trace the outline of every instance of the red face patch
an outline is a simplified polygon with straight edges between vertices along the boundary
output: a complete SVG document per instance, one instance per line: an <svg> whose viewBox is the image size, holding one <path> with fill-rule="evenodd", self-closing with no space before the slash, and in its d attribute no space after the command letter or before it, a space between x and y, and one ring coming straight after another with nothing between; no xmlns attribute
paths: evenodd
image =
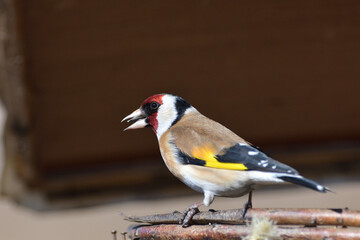
<svg viewBox="0 0 360 240"><path fill-rule="evenodd" d="M156 94L158 95L154 95L146 99L141 105L142 108L145 109L145 113L147 109L149 109L151 103L156 102L160 105L162 105L163 102L162 99L165 94ZM157 133L158 125L157 115L157 111L155 112L148 112L147 115L148 122L150 126L151 126L155 133Z"/></svg>
<svg viewBox="0 0 360 240"><path fill-rule="evenodd" d="M162 97L166 94L156 94L158 95L154 95L150 97L143 101L144 102L140 105L143 106L147 104L147 103L154 102L158 102L161 106L162 102Z"/></svg>

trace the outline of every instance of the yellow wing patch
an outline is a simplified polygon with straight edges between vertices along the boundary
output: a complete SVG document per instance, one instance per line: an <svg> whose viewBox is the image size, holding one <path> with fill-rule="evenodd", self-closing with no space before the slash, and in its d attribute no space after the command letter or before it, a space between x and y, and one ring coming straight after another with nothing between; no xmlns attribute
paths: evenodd
<svg viewBox="0 0 360 240"><path fill-rule="evenodd" d="M216 159L216 155L214 153L216 152L215 148L207 146L208 147L194 147L192 151L192 157L202 160L206 162L205 166L207 167L224 169L239 170L246 170L247 168L244 164L238 163L228 163L220 162Z"/></svg>

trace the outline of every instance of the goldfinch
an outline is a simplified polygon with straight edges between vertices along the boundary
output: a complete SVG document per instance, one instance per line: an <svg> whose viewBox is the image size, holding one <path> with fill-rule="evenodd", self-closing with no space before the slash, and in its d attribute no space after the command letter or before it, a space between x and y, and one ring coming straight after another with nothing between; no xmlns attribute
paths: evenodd
<svg viewBox="0 0 360 240"><path fill-rule="evenodd" d="M179 223L186 227L201 205L209 206L213 201L215 196L230 197L239 197L249 193L249 197L243 211L243 218L248 209L252 207L252 191L261 185L283 183L287 182L297 184L321 192L327 192L329 189L311 180L304 178L294 169L271 158L224 126L206 117L181 97L168 94L157 94L146 99L139 108L122 120L133 124L124 130L143 128L148 126L152 128L157 137L162 158L170 172L188 186L193 189L204 194L204 201L193 204L184 211L184 217Z"/></svg>

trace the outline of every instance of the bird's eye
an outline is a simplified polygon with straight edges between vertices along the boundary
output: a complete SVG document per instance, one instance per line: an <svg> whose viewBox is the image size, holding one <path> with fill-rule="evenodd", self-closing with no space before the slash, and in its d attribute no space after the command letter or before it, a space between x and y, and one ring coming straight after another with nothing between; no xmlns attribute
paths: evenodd
<svg viewBox="0 0 360 240"><path fill-rule="evenodd" d="M156 110L159 106L159 103L155 102L152 102L150 105L150 106L152 110Z"/></svg>

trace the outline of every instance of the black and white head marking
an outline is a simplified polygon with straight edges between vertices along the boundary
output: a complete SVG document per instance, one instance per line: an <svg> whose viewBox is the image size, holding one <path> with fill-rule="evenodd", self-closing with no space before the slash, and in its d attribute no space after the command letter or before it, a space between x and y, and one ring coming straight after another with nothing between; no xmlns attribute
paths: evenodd
<svg viewBox="0 0 360 240"><path fill-rule="evenodd" d="M159 109L158 112L157 118L158 122L157 137L159 140L162 135L165 132L172 126L178 122L184 115L186 111L193 110L197 110L194 108L187 102L183 99L184 98L168 94L163 97L163 103Z"/></svg>

